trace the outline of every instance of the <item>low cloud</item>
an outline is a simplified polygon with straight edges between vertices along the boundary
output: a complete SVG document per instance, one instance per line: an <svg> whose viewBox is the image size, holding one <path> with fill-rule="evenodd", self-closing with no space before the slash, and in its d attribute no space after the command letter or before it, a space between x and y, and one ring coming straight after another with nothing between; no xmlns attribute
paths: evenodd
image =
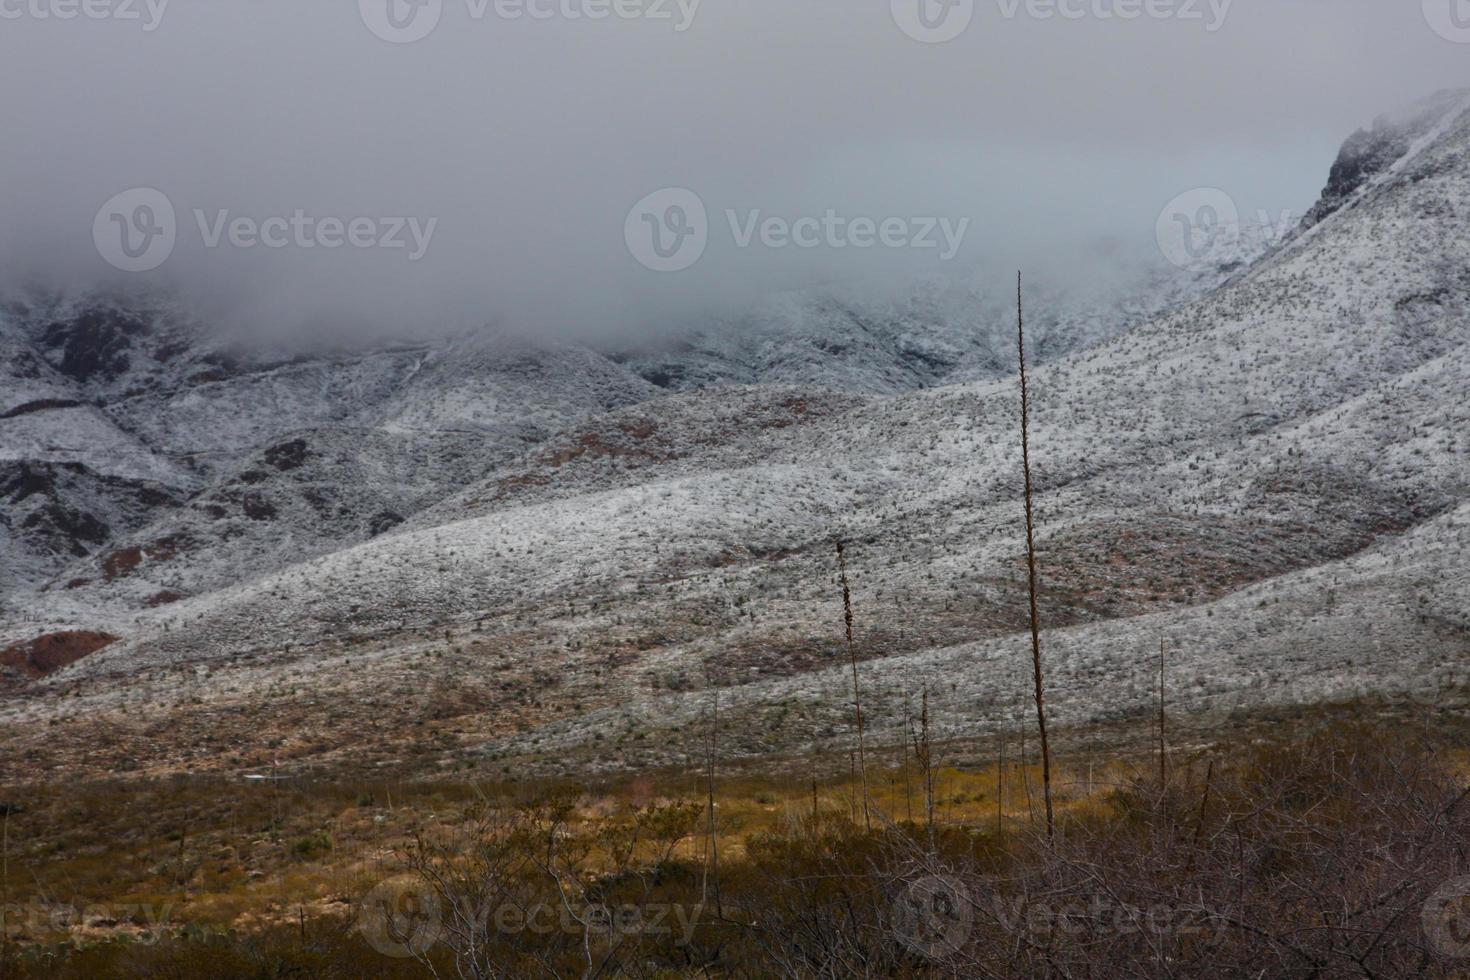
<svg viewBox="0 0 1470 980"><path fill-rule="evenodd" d="M115 282L168 285L237 323L280 326L322 321L438 331L492 322L550 335L637 333L742 306L763 293L853 280L891 282L960 266L1008 275L1017 264L1080 261L1074 274L1095 277L1098 240L1149 244L1162 208L1190 188L1223 188L1246 216L1308 207L1342 138L1377 114L1446 86L1470 84L1464 44L1419 5L1366 0L1251 2L908 0L855 4L842 0L528 0L513 9L493 0L365 0L317 5L280 0L225 4L92 0L0 0L0 62L11 96L0 110L8 150L0 162L0 256L8 281L37 277L68 288ZM628 242L636 204L669 189L691 192L705 208L707 239L696 261L672 272L652 269ZM174 214L166 259L109 259L99 234L141 255L161 239L160 208L106 210L107 202L139 190L162 194ZM867 246L866 241L912 241L931 219L940 248Z"/></svg>

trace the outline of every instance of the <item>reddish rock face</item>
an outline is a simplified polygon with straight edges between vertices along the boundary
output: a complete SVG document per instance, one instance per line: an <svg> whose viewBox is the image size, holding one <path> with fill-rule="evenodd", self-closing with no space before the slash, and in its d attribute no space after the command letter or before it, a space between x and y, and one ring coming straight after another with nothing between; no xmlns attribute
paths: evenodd
<svg viewBox="0 0 1470 980"><path fill-rule="evenodd" d="M82 631L62 631L39 636L29 641L0 650L0 671L32 680L49 675L111 644L118 638L106 633Z"/></svg>
<svg viewBox="0 0 1470 980"><path fill-rule="evenodd" d="M173 559L191 543L183 535L172 535L144 545L114 550L102 558L102 566L105 580L109 582L131 575L139 566L145 558L152 562L165 562Z"/></svg>

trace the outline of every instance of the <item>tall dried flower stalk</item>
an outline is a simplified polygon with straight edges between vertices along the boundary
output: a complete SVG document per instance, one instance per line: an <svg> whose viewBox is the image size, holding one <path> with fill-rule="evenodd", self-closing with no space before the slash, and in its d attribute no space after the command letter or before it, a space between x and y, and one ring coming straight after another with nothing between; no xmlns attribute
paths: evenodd
<svg viewBox="0 0 1470 980"><path fill-rule="evenodd" d="M1018 356L1020 372L1021 406L1021 434L1023 461L1029 585L1029 605L1032 640L1034 685L1042 758L1042 776L1048 839L1054 835L1054 820L1051 787L1051 763L1046 723L1038 601L1037 572L1034 530L1033 488L1029 448L1029 390L1026 368L1021 273L1017 274L1018 331Z"/></svg>
<svg viewBox="0 0 1470 980"><path fill-rule="evenodd" d="M1165 653L1165 640L1161 635L1159 652L1158 742L1159 764L1159 775L1161 790L1167 783L1167 771L1166 722Z"/></svg>
<svg viewBox="0 0 1470 980"><path fill-rule="evenodd" d="M708 736L707 755L707 790L709 862L706 868L705 887L712 876L717 913L722 914L722 901L720 889L716 789L716 762L719 750L719 688L713 684L706 664L706 679L712 690L713 698L711 720Z"/></svg>
<svg viewBox="0 0 1470 980"><path fill-rule="evenodd" d="M849 584L846 571L844 545L839 539L836 543L837 558L843 601L846 643L851 667L859 764L863 801L863 812L865 828L871 831L868 780L865 758L865 744L860 683L853 634L853 616Z"/></svg>

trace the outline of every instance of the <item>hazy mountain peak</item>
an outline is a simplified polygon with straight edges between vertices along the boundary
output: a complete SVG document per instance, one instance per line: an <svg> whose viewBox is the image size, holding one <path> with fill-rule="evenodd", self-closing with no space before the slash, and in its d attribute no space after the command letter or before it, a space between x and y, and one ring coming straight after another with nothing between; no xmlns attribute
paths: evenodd
<svg viewBox="0 0 1470 980"><path fill-rule="evenodd" d="M1450 124L1469 108L1470 89L1447 89L1377 117L1369 128L1358 130L1345 141L1333 165L1320 199L1304 217L1301 229L1311 228L1348 204L1371 182L1405 159L1438 129Z"/></svg>

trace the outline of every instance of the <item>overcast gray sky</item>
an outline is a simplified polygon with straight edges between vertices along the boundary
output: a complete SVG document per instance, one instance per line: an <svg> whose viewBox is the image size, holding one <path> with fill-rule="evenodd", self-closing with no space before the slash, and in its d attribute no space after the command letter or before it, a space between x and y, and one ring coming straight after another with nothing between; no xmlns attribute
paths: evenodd
<svg viewBox="0 0 1470 980"><path fill-rule="evenodd" d="M1190 187L1219 186L1248 214L1309 206L1342 139L1378 114L1442 88L1470 85L1470 44L1453 41L1455 24L1415 0L1239 0L1222 2L1145 0L1059 0L1072 16L1046 16L1045 0L976 0L968 26L945 44L918 41L899 26L921 22L887 0L701 0L640 0L526 0L551 17L509 19L473 0L430 0L427 8L386 0L170 0L0 0L0 72L8 96L0 107L0 249L10 277L38 269L71 285L118 276L94 245L94 218L110 197L136 186L160 190L177 210L177 243L163 265L132 280L178 283L260 321L325 316L430 325L497 319L535 330L623 327L825 279L903 271L940 261L932 250L738 247L723 212L766 215L969 219L958 263L1015 265L1107 234L1147 240L1165 203ZM312 219L369 217L385 235L393 218L438 219L420 260L407 248L206 247L195 211L261 221L301 210ZM665 186L693 189L709 210L709 248L689 270L659 274L639 264L624 241L632 205ZM928 0L928 23L950 31L966 9ZM1103 16L1148 7L1134 20Z"/></svg>

